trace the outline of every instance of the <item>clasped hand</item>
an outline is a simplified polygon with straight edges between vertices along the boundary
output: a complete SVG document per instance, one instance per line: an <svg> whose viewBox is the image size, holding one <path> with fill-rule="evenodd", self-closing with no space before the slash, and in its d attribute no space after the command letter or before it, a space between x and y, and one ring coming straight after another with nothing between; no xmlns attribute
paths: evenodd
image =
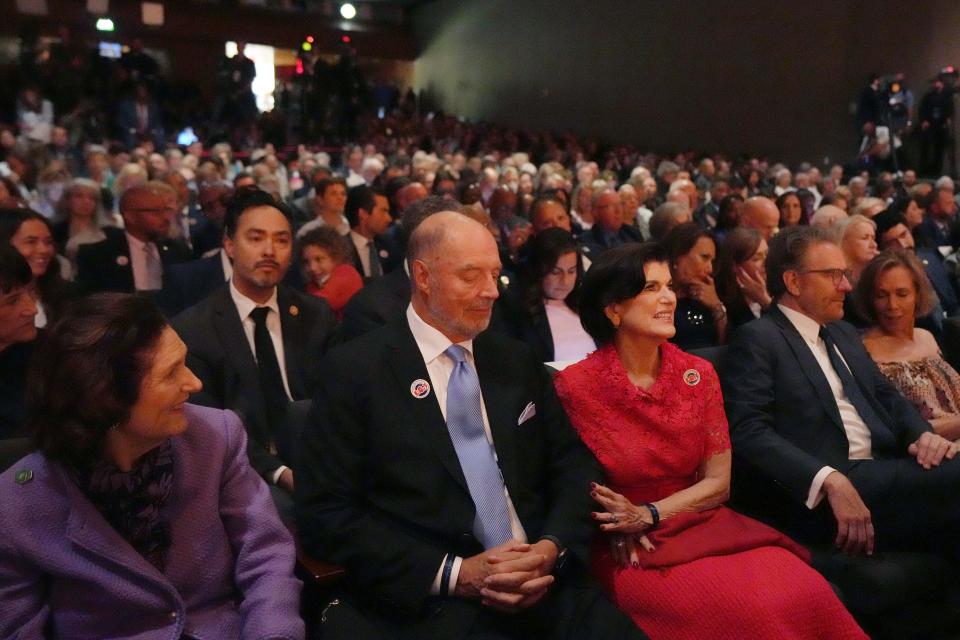
<svg viewBox="0 0 960 640"><path fill-rule="evenodd" d="M651 527L653 520L652 515L647 507L635 505L623 496L602 485L593 483L591 495L606 511L592 513L592 517L601 523L600 527L604 532L611 533L610 541L612 557L622 569L631 566L639 568L638 545L648 552L654 551L655 547L643 533Z"/></svg>
<svg viewBox="0 0 960 640"><path fill-rule="evenodd" d="M532 545L510 539L505 543L463 560L455 589L455 595L470 599L479 599L483 605L502 612L517 612L532 606L541 600L555 580L552 572L559 550L553 542L544 539Z"/></svg>

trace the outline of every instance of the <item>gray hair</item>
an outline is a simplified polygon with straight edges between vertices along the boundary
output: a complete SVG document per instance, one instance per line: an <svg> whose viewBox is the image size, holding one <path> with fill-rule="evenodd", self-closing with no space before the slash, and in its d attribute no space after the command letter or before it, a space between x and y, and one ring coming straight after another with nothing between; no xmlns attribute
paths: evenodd
<svg viewBox="0 0 960 640"><path fill-rule="evenodd" d="M649 221L649 232L653 240L661 240L677 223L677 221L681 216L690 214L690 209L686 204L675 202L665 202L657 207L653 213Z"/></svg>
<svg viewBox="0 0 960 640"><path fill-rule="evenodd" d="M812 245L825 243L836 244L828 231L818 227L799 225L786 228L772 238L769 242L769 251L765 266L767 291L776 302L787 292L783 277L786 272L802 268L806 255Z"/></svg>

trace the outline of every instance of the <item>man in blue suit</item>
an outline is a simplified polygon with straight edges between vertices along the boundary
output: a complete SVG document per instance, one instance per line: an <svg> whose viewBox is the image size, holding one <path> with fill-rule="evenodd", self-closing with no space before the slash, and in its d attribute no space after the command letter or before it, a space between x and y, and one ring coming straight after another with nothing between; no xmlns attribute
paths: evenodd
<svg viewBox="0 0 960 640"><path fill-rule="evenodd" d="M955 557L960 556L956 542L960 526L960 462L954 460L958 446L934 433L930 426L883 375L870 357L852 326L842 321L844 297L852 290L843 251L821 230L813 227L792 227L773 237L767 261L767 286L775 304L765 316L740 328L725 357L721 375L734 453L739 467L752 475L756 492L768 498L775 496L772 507L760 515L806 542L822 544L831 540L849 554L872 554L875 550L932 548Z"/></svg>

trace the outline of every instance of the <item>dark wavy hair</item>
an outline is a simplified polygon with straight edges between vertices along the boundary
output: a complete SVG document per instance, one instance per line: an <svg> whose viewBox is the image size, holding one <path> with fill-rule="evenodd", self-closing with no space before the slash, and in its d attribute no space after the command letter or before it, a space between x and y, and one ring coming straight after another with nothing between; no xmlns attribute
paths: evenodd
<svg viewBox="0 0 960 640"><path fill-rule="evenodd" d="M532 315L542 314L544 302L543 280L555 266L560 257L569 253L575 253L577 257L577 283L564 301L571 310L578 312L579 306L580 286L584 271L581 257L576 241L570 232L559 228L550 228L532 237L526 246L526 261L520 274L520 282L523 293L523 301L528 312Z"/></svg>
<svg viewBox="0 0 960 640"><path fill-rule="evenodd" d="M714 277L717 294L727 309L729 315L733 316L735 312L742 312L750 307L737 281L737 267L745 263L757 252L763 239L759 232L753 228L739 227L727 233L719 247L717 263L714 272Z"/></svg>
<svg viewBox="0 0 960 640"><path fill-rule="evenodd" d="M629 243L606 251L597 259L583 276L580 297L580 317L582 326L598 345L604 345L612 341L616 333L616 329L605 313L606 306L632 298L639 294L646 285L645 266L653 262L667 262L667 255L662 245L655 243Z"/></svg>
<svg viewBox="0 0 960 640"><path fill-rule="evenodd" d="M60 263L55 254L48 266L46 272L37 279L36 284L40 299L52 321L61 314L68 296L69 286L61 275ZM12 238L24 223L31 220L43 223L53 238L53 230L48 220L37 212L27 209L0 209L0 242L11 244Z"/></svg>
<svg viewBox="0 0 960 640"><path fill-rule="evenodd" d="M142 381L150 368L155 350L167 322L155 304L145 297L128 294L102 293L77 300L68 306L63 316L50 327L35 354L28 373L26 403L26 427L33 435L35 447L49 459L80 471L101 459L108 431L115 425L125 422L139 398Z"/></svg>

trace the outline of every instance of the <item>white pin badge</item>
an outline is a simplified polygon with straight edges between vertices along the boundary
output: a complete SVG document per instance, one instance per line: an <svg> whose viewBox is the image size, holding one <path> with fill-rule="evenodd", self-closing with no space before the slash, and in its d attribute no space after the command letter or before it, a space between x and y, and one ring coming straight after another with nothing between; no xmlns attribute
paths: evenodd
<svg viewBox="0 0 960 640"><path fill-rule="evenodd" d="M701 379L701 375L697 370L693 369L687 369L683 374L683 379L685 383L689 386L695 386L699 383Z"/></svg>
<svg viewBox="0 0 960 640"><path fill-rule="evenodd" d="M380 249L379 251L379 255L381 259L385 259L390 256L389 255L388 251L384 249Z"/></svg>
<svg viewBox="0 0 960 640"><path fill-rule="evenodd" d="M413 397L418 399L422 399L428 396L430 392L430 386L429 382L423 379L417 379L411 384L410 391Z"/></svg>
<svg viewBox="0 0 960 640"><path fill-rule="evenodd" d="M123 267L128 265L129 263L129 258L126 258L128 257L124 255L120 255L116 257L116 262L119 266Z"/></svg>

